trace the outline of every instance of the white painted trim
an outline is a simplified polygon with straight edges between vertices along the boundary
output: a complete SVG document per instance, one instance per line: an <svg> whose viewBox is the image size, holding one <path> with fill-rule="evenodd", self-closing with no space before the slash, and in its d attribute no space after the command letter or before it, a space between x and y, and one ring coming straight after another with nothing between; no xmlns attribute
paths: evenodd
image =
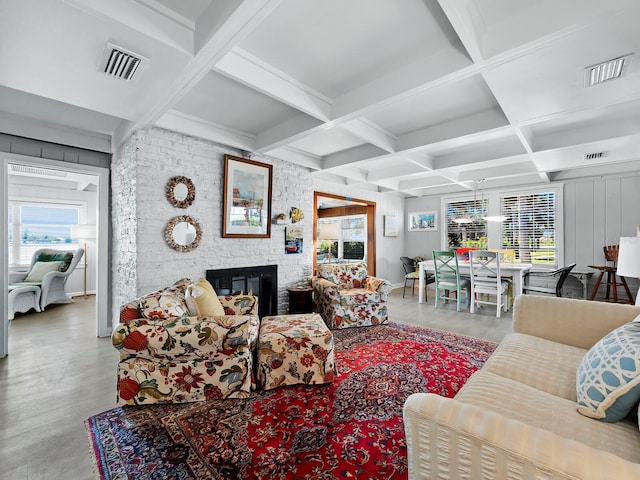
<svg viewBox="0 0 640 480"><path fill-rule="evenodd" d="M7 189L8 185L8 163L17 163L33 166L42 166L98 176L97 207L96 223L98 227L99 237L96 241L95 253L96 261L96 284L97 288L96 309L96 333L98 337L110 336L112 327L109 277L109 264L110 260L109 249L109 169L107 168L39 158L2 152L2 176L0 185L2 185L2 212L0 216L2 223L0 245L1 252L6 252L7 247L8 225L7 211L8 199ZM0 356L8 354L8 323L7 296L8 292L7 279L8 272L7 255L2 254L2 277L0 281L0 285L3 289L0 298L2 306L4 328L0 336Z"/></svg>
<svg viewBox="0 0 640 480"><path fill-rule="evenodd" d="M0 256L0 286L2 293L0 296L0 311L2 322L2 326L0 329L0 358L4 358L8 353L8 329L9 325L8 316L8 255L6 255L8 248L8 177L7 173L8 167L8 162L4 161L0 170L0 190L1 194L0 203L2 207L0 210L0 222L2 225L0 239L0 252L3 252Z"/></svg>

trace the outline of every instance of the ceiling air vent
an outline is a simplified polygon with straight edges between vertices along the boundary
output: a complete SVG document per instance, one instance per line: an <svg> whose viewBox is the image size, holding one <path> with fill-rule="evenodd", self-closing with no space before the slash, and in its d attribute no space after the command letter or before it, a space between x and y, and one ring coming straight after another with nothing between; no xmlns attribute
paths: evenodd
<svg viewBox="0 0 640 480"><path fill-rule="evenodd" d="M594 160L601 159L605 157L606 157L606 153L607 152L603 151L602 152L598 152L590 153L585 154L585 160Z"/></svg>
<svg viewBox="0 0 640 480"><path fill-rule="evenodd" d="M133 76L138 69L141 63L147 59L140 55L110 43L107 43L103 55L101 65L101 69L108 75L128 81L132 79Z"/></svg>
<svg viewBox="0 0 640 480"><path fill-rule="evenodd" d="M584 76L584 86L587 87L593 86L604 82L620 78L628 71L631 54L628 55L623 56L595 65L586 68Z"/></svg>
<svg viewBox="0 0 640 480"><path fill-rule="evenodd" d="M37 175L42 176L62 177L66 177L69 175L68 172L50 169L29 166L25 165L11 164L10 167L12 173L19 174Z"/></svg>

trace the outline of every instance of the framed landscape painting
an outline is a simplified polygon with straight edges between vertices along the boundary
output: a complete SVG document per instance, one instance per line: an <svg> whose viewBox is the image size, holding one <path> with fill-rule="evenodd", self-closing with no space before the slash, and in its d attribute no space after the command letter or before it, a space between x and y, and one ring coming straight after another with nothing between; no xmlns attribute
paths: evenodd
<svg viewBox="0 0 640 480"><path fill-rule="evenodd" d="M222 236L226 238L270 238L271 211L272 165L229 155L225 155L223 198L223 229Z"/></svg>
<svg viewBox="0 0 640 480"><path fill-rule="evenodd" d="M423 212L412 212L408 214L408 231L437 231L437 211L425 211Z"/></svg>

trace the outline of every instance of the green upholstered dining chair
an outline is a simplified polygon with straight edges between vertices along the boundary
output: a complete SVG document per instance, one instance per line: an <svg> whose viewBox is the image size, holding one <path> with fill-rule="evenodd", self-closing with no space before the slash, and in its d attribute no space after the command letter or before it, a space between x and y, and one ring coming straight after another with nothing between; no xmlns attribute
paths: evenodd
<svg viewBox="0 0 640 480"><path fill-rule="evenodd" d="M415 270L417 266L413 259L405 256L400 257L405 275L404 279L403 294L403 299L405 296L405 291L409 281L411 282L412 294L414 294L415 282L419 280L419 272ZM433 274L429 274L425 271L425 302L427 299L427 284L435 282L435 278Z"/></svg>
<svg viewBox="0 0 640 480"><path fill-rule="evenodd" d="M456 303L457 311L461 311L462 291L465 292L466 307L470 306L470 292L471 288L469 278L461 278L458 266L458 260L454 251L433 251L433 255L435 275L436 296L435 303L435 308L438 308L440 300L448 301L453 299L450 292L455 292L456 296Z"/></svg>

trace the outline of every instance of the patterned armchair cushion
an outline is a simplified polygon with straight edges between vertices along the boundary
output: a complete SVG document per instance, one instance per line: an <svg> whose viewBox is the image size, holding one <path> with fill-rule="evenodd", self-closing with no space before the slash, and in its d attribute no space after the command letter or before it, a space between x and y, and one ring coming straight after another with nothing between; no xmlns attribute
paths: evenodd
<svg viewBox="0 0 640 480"><path fill-rule="evenodd" d="M143 317L149 319L168 319L176 317L185 317L189 316L189 312L185 298L185 293L186 289L192 282L188 279L181 279L172 286L163 290L160 290L144 296L139 301L139 310Z"/></svg>
<svg viewBox="0 0 640 480"><path fill-rule="evenodd" d="M258 315L258 297L251 295L235 295L231 296L220 296L218 297L224 310L226 315Z"/></svg>
<svg viewBox="0 0 640 480"><path fill-rule="evenodd" d="M378 292L362 289L344 289L339 292L341 305L349 306L373 303L380 303L382 300L382 295Z"/></svg>
<svg viewBox="0 0 640 480"><path fill-rule="evenodd" d="M230 351L243 347L252 347L257 340L259 321L256 316L235 316L201 317L178 317L162 320L134 319L118 325L112 334L112 342L123 360L132 356L140 358L155 359L160 358L172 360L179 359L187 355L204 359L211 357L214 353L224 350Z"/></svg>
<svg viewBox="0 0 640 480"><path fill-rule="evenodd" d="M356 288L362 288L367 276L366 263L357 263L355 264L322 264L318 265L318 276L328 280L336 284L341 288L351 289Z"/></svg>
<svg viewBox="0 0 640 480"><path fill-rule="evenodd" d="M380 293L382 300L386 301L388 295L392 289L392 285L386 280L379 278L370 276L366 277L364 286L369 290L375 291Z"/></svg>

